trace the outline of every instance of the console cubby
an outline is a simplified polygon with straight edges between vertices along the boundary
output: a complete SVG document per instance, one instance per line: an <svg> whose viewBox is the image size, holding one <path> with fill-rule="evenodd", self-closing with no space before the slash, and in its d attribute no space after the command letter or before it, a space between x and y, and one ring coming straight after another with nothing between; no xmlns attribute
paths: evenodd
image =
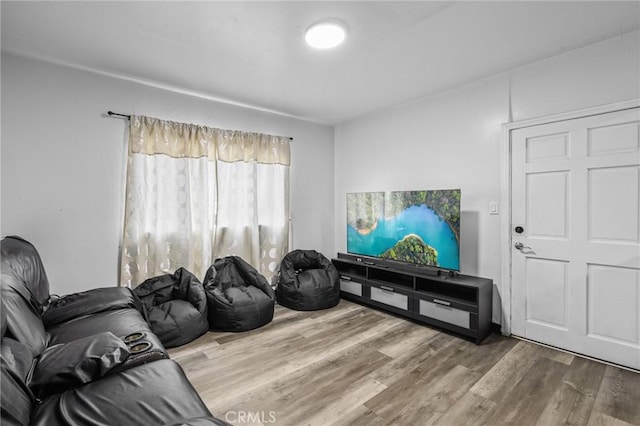
<svg viewBox="0 0 640 426"><path fill-rule="evenodd" d="M417 277L416 280L416 291L440 295L449 299L456 299L465 302L473 303L477 302L477 293L476 288L463 285L454 285L456 282L452 280L441 281L430 278Z"/></svg>
<svg viewBox="0 0 640 426"><path fill-rule="evenodd" d="M362 277L366 277L367 273L367 270L365 265L355 264L345 264L340 271L342 273L346 274L346 275L351 277L355 276Z"/></svg>
<svg viewBox="0 0 640 426"><path fill-rule="evenodd" d="M390 283L396 286L401 286L406 288L413 289L414 283L414 277L405 273L401 273L386 269L380 269L373 267L368 268L367 278L372 281L376 281L383 284Z"/></svg>
<svg viewBox="0 0 640 426"><path fill-rule="evenodd" d="M471 340L478 344L490 334L491 326L492 292L493 282L489 279L441 271L436 269L341 253L332 261L341 275L341 296L346 299L398 314L422 323L449 331Z"/></svg>

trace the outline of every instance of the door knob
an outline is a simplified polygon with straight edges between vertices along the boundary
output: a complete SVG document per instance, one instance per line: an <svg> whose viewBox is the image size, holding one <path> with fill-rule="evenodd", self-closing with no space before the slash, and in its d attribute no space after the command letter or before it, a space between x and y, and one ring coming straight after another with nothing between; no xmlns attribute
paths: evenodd
<svg viewBox="0 0 640 426"><path fill-rule="evenodd" d="M519 242L515 242L514 247L519 250L528 249L530 250L530 247L526 246L524 246L524 244L518 241Z"/></svg>

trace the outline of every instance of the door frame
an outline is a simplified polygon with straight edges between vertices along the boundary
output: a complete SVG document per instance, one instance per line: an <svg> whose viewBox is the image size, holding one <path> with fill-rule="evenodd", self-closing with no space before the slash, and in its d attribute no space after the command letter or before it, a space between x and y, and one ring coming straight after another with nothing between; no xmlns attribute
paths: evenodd
<svg viewBox="0 0 640 426"><path fill-rule="evenodd" d="M512 159L511 144L512 132L519 129L592 116L621 111L640 107L640 98L628 100L567 112L555 114L508 123L502 124L503 134L501 148L501 200L502 210L500 243L501 241L501 283L500 287L501 307L501 333L507 336L511 335L512 315L512 283L511 216L512 210L511 201L511 163Z"/></svg>

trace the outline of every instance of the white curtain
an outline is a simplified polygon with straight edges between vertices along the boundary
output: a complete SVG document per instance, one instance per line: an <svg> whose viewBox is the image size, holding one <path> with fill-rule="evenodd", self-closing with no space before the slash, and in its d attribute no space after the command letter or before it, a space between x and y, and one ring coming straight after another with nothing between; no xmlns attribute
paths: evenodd
<svg viewBox="0 0 640 426"><path fill-rule="evenodd" d="M241 256L270 280L288 249L289 187L290 148L288 138L254 133L217 129L132 115L130 122L126 191L126 199L120 285L135 287L150 277L173 272L183 266L202 279L207 269L216 258L231 255Z"/></svg>

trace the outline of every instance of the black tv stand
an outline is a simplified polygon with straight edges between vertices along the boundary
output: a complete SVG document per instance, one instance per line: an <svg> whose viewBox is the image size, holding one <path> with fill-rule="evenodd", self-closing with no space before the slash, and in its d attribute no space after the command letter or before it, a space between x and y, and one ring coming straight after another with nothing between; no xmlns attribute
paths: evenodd
<svg viewBox="0 0 640 426"><path fill-rule="evenodd" d="M443 271L429 267L424 267L379 259L372 259L338 252L338 257L332 260L341 275L341 296L346 299L391 312L433 326L452 332L469 339L478 344L491 333L491 321L493 281L489 279L463 275L453 271Z"/></svg>

